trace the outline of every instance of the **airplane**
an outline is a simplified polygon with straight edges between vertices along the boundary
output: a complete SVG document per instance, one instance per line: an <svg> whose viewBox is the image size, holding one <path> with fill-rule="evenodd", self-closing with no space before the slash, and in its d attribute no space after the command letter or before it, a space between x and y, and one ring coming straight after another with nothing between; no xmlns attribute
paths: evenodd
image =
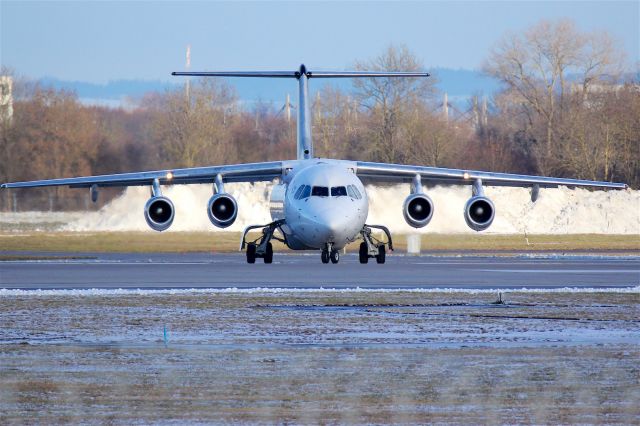
<svg viewBox="0 0 640 426"><path fill-rule="evenodd" d="M161 194L163 185L212 183L214 192L207 204L207 214L213 225L222 229L231 226L237 217L238 205L234 197L225 191L225 182L274 181L270 201L272 223L247 226L242 234L240 248L246 252L246 261L252 264L259 258L269 265L273 260L272 240L282 241L291 250L320 250L322 263L339 263L341 249L353 241L362 240L359 247L359 263L366 264L371 258L380 264L385 263L387 249L394 250L391 234L385 226L366 224L369 204L363 180L374 182L410 182L410 191L402 206L403 219L414 228L422 228L430 222L434 213L434 204L424 190L423 183L465 185L471 186L471 194L463 209L465 223L476 232L486 230L493 222L495 215L494 203L484 194L484 185L531 187L531 199L535 202L541 188L562 186L604 189L627 189L627 184L584 180L410 165L314 158L308 85L311 78L421 78L430 76L427 72L329 71L310 71L303 64L295 71L248 71L172 72L173 76L219 77L293 78L298 82L297 137L297 159L289 160L139 172L8 183L2 184L0 188L18 188L60 186L75 188L89 188L91 199L97 202L99 187L149 186L151 195L144 207L144 216L150 229L164 231L170 227L174 219L175 208L171 200ZM248 241L248 233L259 228L263 233L256 240ZM375 237L374 229L384 234L383 241Z"/></svg>

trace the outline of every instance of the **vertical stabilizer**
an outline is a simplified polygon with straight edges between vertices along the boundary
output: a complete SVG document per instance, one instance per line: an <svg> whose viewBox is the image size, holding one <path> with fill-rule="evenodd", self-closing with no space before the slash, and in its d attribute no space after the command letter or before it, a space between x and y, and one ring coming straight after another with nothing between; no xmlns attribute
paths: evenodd
<svg viewBox="0 0 640 426"><path fill-rule="evenodd" d="M313 158L313 148L311 132L311 124L312 118L310 112L310 105L308 89L308 79L309 77L305 65L302 64L298 73L299 93L298 113L297 134L297 159L309 159Z"/></svg>
<svg viewBox="0 0 640 426"><path fill-rule="evenodd" d="M313 78L352 78L365 77L369 78L376 77L428 77L429 73L419 72L380 72L358 71L343 71L339 72L325 71L314 72L309 71L303 63L297 71L227 71L205 72L173 72L172 75L179 76L218 77L258 77L281 78L294 78L298 80L299 92L297 132L297 159L309 159L313 158L313 148L311 128L312 120L310 112L310 104L308 86L308 79Z"/></svg>

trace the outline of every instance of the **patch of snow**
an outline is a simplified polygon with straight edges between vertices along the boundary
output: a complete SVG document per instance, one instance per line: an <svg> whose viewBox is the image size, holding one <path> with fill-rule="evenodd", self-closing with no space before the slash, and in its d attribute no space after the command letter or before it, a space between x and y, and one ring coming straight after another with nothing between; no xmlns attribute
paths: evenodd
<svg viewBox="0 0 640 426"><path fill-rule="evenodd" d="M521 293L527 294L532 293L538 294L555 293L615 293L636 294L640 293L640 286L628 287L607 287L583 288L579 287L492 289L446 288L379 289L354 287L354 288L270 288L265 287L245 288L202 288L180 289L51 289L37 289L33 290L0 288L0 297L15 296L103 296L162 295L209 294L275 294L282 295L304 293L443 293L472 294Z"/></svg>
<svg viewBox="0 0 640 426"><path fill-rule="evenodd" d="M542 189L536 203L531 202L529 189L505 187L485 187L485 193L496 205L496 215L493 225L484 233L499 234L568 234L583 233L640 235L640 191L591 191L584 189L570 189L565 187ZM169 231L221 232L226 231L242 231L247 225L270 223L269 202L272 184L268 183L228 183L224 188L236 198L239 206L238 218L232 226L223 230L215 227L209 222L206 212L206 204L212 193L212 185L180 185L163 187L163 194L172 200L176 208L175 220ZM463 208L471 193L470 187L462 186L437 186L426 191L433 200L435 208L433 219L428 226L415 230L404 221L401 209L404 200L409 193L408 183L383 187L367 186L367 193L370 199L368 223L387 225L393 233L476 233L467 227L463 215ZM0 213L0 221L9 224L63 222L62 230L73 231L149 231L143 216L143 207L149 197L149 189L145 187L129 187L124 193L97 212L74 212L70 213L50 212Z"/></svg>
<svg viewBox="0 0 640 426"><path fill-rule="evenodd" d="M553 188L541 190L539 199L534 203L530 201L530 190L521 188L487 187L486 194L494 201L496 208L496 219L487 232L498 234L516 234L524 232L538 234L595 233L624 234L640 234L640 191L590 191L583 189ZM368 223L384 224L397 233L474 233L466 224L463 215L463 208L471 193L468 187L437 186L427 192L434 202L435 208L433 220L429 225L418 230L410 227L403 219L401 207L409 191L408 183L386 187L367 187L370 203ZM67 229L81 231L148 230L141 210L149 196L148 188L133 187L100 211L87 214L69 224ZM176 218L170 229L176 231L220 231L210 224L206 212L206 203L211 195L211 185L184 185L166 188L164 194L172 200L176 207ZM240 231L250 224L270 222L269 203L271 185L264 183L238 183L226 185L227 190L237 199L239 207L238 219L227 231Z"/></svg>

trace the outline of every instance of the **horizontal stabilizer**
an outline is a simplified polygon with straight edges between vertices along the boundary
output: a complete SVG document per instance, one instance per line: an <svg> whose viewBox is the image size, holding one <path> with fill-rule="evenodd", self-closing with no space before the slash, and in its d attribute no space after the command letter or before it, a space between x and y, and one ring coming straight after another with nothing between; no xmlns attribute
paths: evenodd
<svg viewBox="0 0 640 426"><path fill-rule="evenodd" d="M299 72L283 71L232 71L210 72L172 72L172 76L185 76L208 77L259 77L282 78L296 78L299 76Z"/></svg>
<svg viewBox="0 0 640 426"><path fill-rule="evenodd" d="M280 78L299 78L303 74L308 78L347 78L370 77L429 77L431 74L424 72L404 72L382 71L309 71L303 63L298 70L294 71L211 71L195 72L191 71L181 72L172 72L173 76L217 77L257 77Z"/></svg>
<svg viewBox="0 0 640 426"><path fill-rule="evenodd" d="M370 77L429 77L431 74L424 72L385 72L363 71L343 71L339 72L325 71L309 71L306 75L310 78L347 78Z"/></svg>

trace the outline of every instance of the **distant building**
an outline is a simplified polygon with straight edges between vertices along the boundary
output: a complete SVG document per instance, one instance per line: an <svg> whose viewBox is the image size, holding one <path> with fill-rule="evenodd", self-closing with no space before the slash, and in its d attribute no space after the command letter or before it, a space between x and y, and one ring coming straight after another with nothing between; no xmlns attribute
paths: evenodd
<svg viewBox="0 0 640 426"><path fill-rule="evenodd" d="M13 103L12 86L13 84L12 77L8 76L0 76L0 119L4 122L11 122L13 117Z"/></svg>

